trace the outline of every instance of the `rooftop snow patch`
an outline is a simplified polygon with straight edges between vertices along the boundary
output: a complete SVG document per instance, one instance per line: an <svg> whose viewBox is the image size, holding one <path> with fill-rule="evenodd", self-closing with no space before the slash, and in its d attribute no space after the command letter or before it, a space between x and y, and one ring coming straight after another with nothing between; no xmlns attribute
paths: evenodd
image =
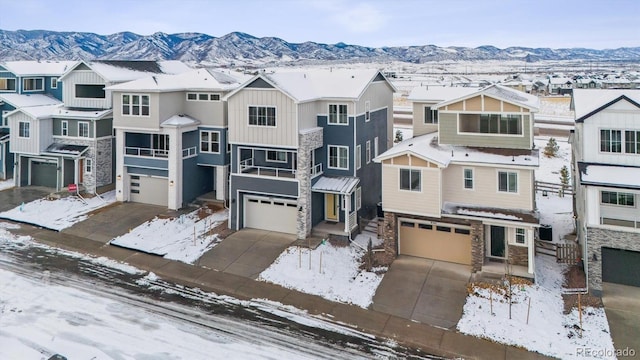
<svg viewBox="0 0 640 360"><path fill-rule="evenodd" d="M586 116L592 112L610 103L619 98L624 96L637 104L640 104L640 89L573 89L572 100L572 109L574 110L576 119L580 119Z"/></svg>
<svg viewBox="0 0 640 360"><path fill-rule="evenodd" d="M86 151L88 148L88 146L76 145L64 144L54 143L49 145L45 151L45 152L52 153L62 154L79 155Z"/></svg>
<svg viewBox="0 0 640 360"><path fill-rule="evenodd" d="M454 87L432 86L421 86L413 88L407 99L411 101L430 102L437 103L450 100L468 95L472 93L477 92L480 88L468 87Z"/></svg>
<svg viewBox="0 0 640 360"><path fill-rule="evenodd" d="M150 76L156 74L177 74L189 71L191 68L179 61L129 61L110 60L106 61L94 61L90 63L90 68L108 81L117 83L134 80Z"/></svg>
<svg viewBox="0 0 640 360"><path fill-rule="evenodd" d="M523 222L533 224L539 224L539 214L534 211L529 211L511 210L498 208L482 207L473 205L444 202L442 211L444 214L459 215L480 218L487 218L501 220Z"/></svg>
<svg viewBox="0 0 640 360"><path fill-rule="evenodd" d="M350 194L353 190L359 183L359 179L354 177L322 176L312 187L312 191L318 192L331 193Z"/></svg>
<svg viewBox="0 0 640 360"><path fill-rule="evenodd" d="M35 75L46 76L58 76L63 74L77 63L77 61L9 61L0 63L4 68L18 76L31 76Z"/></svg>
<svg viewBox="0 0 640 360"><path fill-rule="evenodd" d="M204 69L198 69L179 74L162 74L149 76L136 80L108 87L107 90L126 91L151 91L155 92L172 91L230 91L240 86L242 81L246 80L248 76L226 74L219 71Z"/></svg>
<svg viewBox="0 0 640 360"><path fill-rule="evenodd" d="M581 184L586 185L593 185L631 189L640 189L640 167L592 164L582 162L578 162Z"/></svg>
<svg viewBox="0 0 640 360"><path fill-rule="evenodd" d="M17 108L21 108L25 107L34 106L55 105L62 104L62 102L50 96L42 94L17 94L13 93L11 94L5 93L0 95L0 102L5 102Z"/></svg>
<svg viewBox="0 0 640 360"><path fill-rule="evenodd" d="M190 117L186 115L175 115L161 123L162 128L163 127L170 126L175 127L179 127L191 125L197 125L201 122L197 120Z"/></svg>

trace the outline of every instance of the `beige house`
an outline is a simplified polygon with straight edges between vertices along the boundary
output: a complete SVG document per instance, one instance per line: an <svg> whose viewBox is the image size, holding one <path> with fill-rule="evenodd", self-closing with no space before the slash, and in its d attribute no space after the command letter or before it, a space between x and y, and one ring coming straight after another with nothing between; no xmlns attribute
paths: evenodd
<svg viewBox="0 0 640 360"><path fill-rule="evenodd" d="M378 156L375 161L382 163L382 205L384 213L385 247L388 252L434 259L469 265L474 272L491 269L504 271L506 261L514 266L514 273L523 276L534 277L534 235L539 222L535 204L534 171L539 164L538 150L533 149L533 113L538 110L538 98L497 84L481 89L416 89L410 96L414 105L413 125L415 137L399 144Z"/></svg>

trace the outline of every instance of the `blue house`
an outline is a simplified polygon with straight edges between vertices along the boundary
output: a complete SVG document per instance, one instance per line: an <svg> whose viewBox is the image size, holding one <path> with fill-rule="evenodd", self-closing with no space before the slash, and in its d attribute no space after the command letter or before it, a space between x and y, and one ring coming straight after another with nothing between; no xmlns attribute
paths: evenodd
<svg viewBox="0 0 640 360"><path fill-rule="evenodd" d="M330 233L348 237L356 230L360 219L375 217L377 203L381 201L381 166L371 160L392 145L392 126L393 86L378 70L328 69L304 69L296 71L279 71L271 73L262 72L227 96L229 120L229 142L231 146L230 207L229 227L236 230L247 227L295 234L301 239L308 237L316 226L323 223Z"/></svg>
<svg viewBox="0 0 640 360"><path fill-rule="evenodd" d="M13 178L14 156L10 149L10 140L8 118L9 113L19 108L33 106L53 105L61 103L62 95L62 84L58 82L60 76L76 63L75 61L8 61L0 64L0 179Z"/></svg>

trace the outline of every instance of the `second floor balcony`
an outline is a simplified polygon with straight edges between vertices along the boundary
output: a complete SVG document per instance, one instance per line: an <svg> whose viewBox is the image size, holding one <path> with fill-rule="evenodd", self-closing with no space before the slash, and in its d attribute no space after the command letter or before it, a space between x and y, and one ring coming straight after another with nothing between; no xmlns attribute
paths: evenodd
<svg viewBox="0 0 640 360"><path fill-rule="evenodd" d="M240 149L240 159L237 164L237 173L247 174L259 176L266 176L293 179L299 178L303 171L308 171L311 178L321 175L323 172L323 163L316 163L314 158L310 159L313 163L304 167L300 164L297 152L289 150L246 149Z"/></svg>

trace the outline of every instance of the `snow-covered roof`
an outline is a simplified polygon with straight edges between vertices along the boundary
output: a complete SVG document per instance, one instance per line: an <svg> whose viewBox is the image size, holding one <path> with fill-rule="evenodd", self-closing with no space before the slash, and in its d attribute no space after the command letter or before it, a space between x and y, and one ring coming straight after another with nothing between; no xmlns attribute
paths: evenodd
<svg viewBox="0 0 640 360"><path fill-rule="evenodd" d="M179 61L158 61L140 60L132 61L110 60L97 60L90 62L81 62L109 82L118 83L140 79L153 75L166 74L178 74L193 70L185 64ZM60 79L64 79L76 66L67 71Z"/></svg>
<svg viewBox="0 0 640 360"><path fill-rule="evenodd" d="M157 92L180 91L230 91L240 86L242 82L247 80L249 76L238 73L233 73L207 69L198 69L179 74L164 74L148 76L143 78L107 87L106 90L123 91L136 91Z"/></svg>
<svg viewBox="0 0 640 360"><path fill-rule="evenodd" d="M539 214L534 211L529 211L513 210L498 208L483 207L475 205L463 204L448 202L444 202L442 212L446 214L462 216L467 218L490 219L509 221L523 222L533 224L539 224Z"/></svg>
<svg viewBox="0 0 640 360"><path fill-rule="evenodd" d="M526 166L535 167L539 166L539 150L533 150L480 148L450 145L442 145L438 144L437 132L415 137L404 141L392 147L374 159L377 162L402 155L409 154L420 157L425 160L437 163L444 167L453 162L457 162L513 166Z"/></svg>
<svg viewBox="0 0 640 360"><path fill-rule="evenodd" d="M312 187L312 191L319 192L329 193L350 194L355 189L359 182L359 178L353 177L325 176L322 176Z"/></svg>
<svg viewBox="0 0 640 360"><path fill-rule="evenodd" d="M580 171L580 180L582 185L593 185L609 187L632 189L640 189L640 167L621 166L594 164L578 162L578 166Z"/></svg>
<svg viewBox="0 0 640 360"><path fill-rule="evenodd" d="M201 122L197 120L186 115L175 115L161 123L161 126L164 127L170 126L173 127L179 127L193 125L197 125Z"/></svg>
<svg viewBox="0 0 640 360"><path fill-rule="evenodd" d="M483 88L479 89L474 92L469 93L456 98L452 98L444 101L437 104L437 107L441 107L466 99L480 95L484 95L528 108L533 112L538 112L540 105L538 96L531 95L499 84L493 84Z"/></svg>
<svg viewBox="0 0 640 360"><path fill-rule="evenodd" d="M420 86L412 89L407 99L412 101L421 102L432 102L437 103L454 99L459 98L478 91L480 88L466 87L428 87Z"/></svg>
<svg viewBox="0 0 640 360"><path fill-rule="evenodd" d="M0 65L17 76L37 76L35 75L44 76L59 76L63 74L79 62L76 61L8 61L0 63Z"/></svg>
<svg viewBox="0 0 640 360"><path fill-rule="evenodd" d="M255 78L262 77L297 101L302 102L326 98L327 99L343 99L347 100L358 99L362 94L370 83L381 73L375 69L296 69L294 70L277 70L272 73L261 73ZM391 83L387 81L387 83L395 92L395 89ZM255 79L251 79L247 84L251 83Z"/></svg>
<svg viewBox="0 0 640 360"><path fill-rule="evenodd" d="M88 150L88 146L67 144L54 143L49 145L45 151L46 153L61 154L73 155L77 156L83 153Z"/></svg>
<svg viewBox="0 0 640 360"><path fill-rule="evenodd" d="M571 78L563 77L553 77L549 79L549 83L553 85L561 85L573 83L573 81Z"/></svg>
<svg viewBox="0 0 640 360"><path fill-rule="evenodd" d="M72 109L64 107L61 107L56 109L52 115L57 118L73 119L97 120L108 116L113 113L111 109L95 110L86 110Z"/></svg>
<svg viewBox="0 0 640 360"><path fill-rule="evenodd" d="M30 117L36 119L43 119L52 118L54 113L61 108L62 104L52 105L34 106L19 108L9 113L8 116L10 116L16 113L21 112L25 113Z"/></svg>
<svg viewBox="0 0 640 360"><path fill-rule="evenodd" d="M6 93L2 93L0 96L0 102L5 102L11 105L16 108L26 107L33 106L52 105L61 104L62 102L50 96L42 94L26 94Z"/></svg>
<svg viewBox="0 0 640 360"><path fill-rule="evenodd" d="M573 89L572 102L571 106L575 113L576 120L579 120L597 110L607 105L624 96L625 97L639 104L640 104L640 89Z"/></svg>

